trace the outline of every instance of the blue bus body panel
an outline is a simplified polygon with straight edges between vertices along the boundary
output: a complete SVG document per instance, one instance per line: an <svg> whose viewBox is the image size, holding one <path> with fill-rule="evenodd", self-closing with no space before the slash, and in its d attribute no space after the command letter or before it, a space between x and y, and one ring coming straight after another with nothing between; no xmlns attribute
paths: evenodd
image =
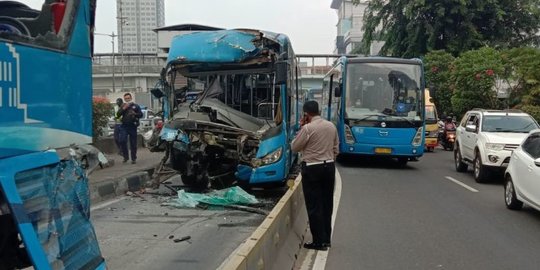
<svg viewBox="0 0 540 270"><path fill-rule="evenodd" d="M87 1L81 1L74 27L71 41L66 52L45 49L31 46L0 41L0 159L6 157L68 146L72 144L84 144L91 143L92 135L92 87L89 31L88 27L90 18Z"/></svg>
<svg viewBox="0 0 540 270"><path fill-rule="evenodd" d="M201 62L202 63L236 63L244 61L247 58L257 55L259 51L252 42L255 38L255 34L246 33L233 30L222 30L220 31L199 32L178 36L173 39L167 62L181 59L186 62L193 63Z"/></svg>
<svg viewBox="0 0 540 270"><path fill-rule="evenodd" d="M413 146L412 143L413 139L417 132L417 128L384 128L362 127L352 127L351 130L355 139L355 144L346 144L343 133L340 129L340 153L365 155L398 156L414 156L418 157L423 155L423 142L421 146ZM384 148L391 149L391 154L379 154L375 152L375 148Z"/></svg>
<svg viewBox="0 0 540 270"><path fill-rule="evenodd" d="M256 47L253 41L259 38L253 33L258 32L262 33L264 37L278 43L283 47L288 46L288 36L267 31L249 30L220 30L218 31L213 31L197 32L189 34L177 36L172 40L167 62L180 61L187 63L240 63L251 57L257 56L260 52L260 48Z"/></svg>
<svg viewBox="0 0 540 270"><path fill-rule="evenodd" d="M284 180L288 173L289 169L289 164L284 161L288 160L288 145L286 141L286 130L283 129L281 133L277 136L261 141L259 148L256 155L257 158L261 158L281 148L282 148L282 155L280 159L275 163L267 165L262 166L254 169L250 177L250 183L255 184L273 182L279 182Z"/></svg>
<svg viewBox="0 0 540 270"><path fill-rule="evenodd" d="M73 161L60 161L57 154L53 151L48 151L0 159L0 186L3 191L30 258L35 269L54 269L71 269L105 269L105 263L101 255L95 233L89 219L90 205L90 199L87 180L79 164Z"/></svg>
<svg viewBox="0 0 540 270"><path fill-rule="evenodd" d="M412 141L418 129L410 128L384 128L362 127L352 127L351 129L355 138L356 142L361 144L390 145L402 145L411 144Z"/></svg>

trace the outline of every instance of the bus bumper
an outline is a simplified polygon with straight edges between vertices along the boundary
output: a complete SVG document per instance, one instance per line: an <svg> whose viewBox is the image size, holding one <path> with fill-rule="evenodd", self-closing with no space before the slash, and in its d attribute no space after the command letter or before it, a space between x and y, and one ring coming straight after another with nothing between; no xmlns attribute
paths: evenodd
<svg viewBox="0 0 540 270"><path fill-rule="evenodd" d="M383 145L361 144L348 144L340 146L340 153L345 154L375 156L400 157L421 157L424 152L424 145L417 146L407 145Z"/></svg>
<svg viewBox="0 0 540 270"><path fill-rule="evenodd" d="M286 165L285 158L282 157L278 162L271 164L258 167L253 167L245 165L239 165L237 169L236 177L241 181L245 182L251 185L277 183L281 183L287 180L286 177L287 177L286 172L290 171Z"/></svg>

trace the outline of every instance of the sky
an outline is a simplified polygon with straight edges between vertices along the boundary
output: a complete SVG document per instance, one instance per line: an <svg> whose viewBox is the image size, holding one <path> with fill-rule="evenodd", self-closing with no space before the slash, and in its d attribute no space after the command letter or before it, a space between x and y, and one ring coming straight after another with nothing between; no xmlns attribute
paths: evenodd
<svg viewBox="0 0 540 270"><path fill-rule="evenodd" d="M334 48L336 33L337 16L335 10L330 8L331 0L165 0L165 26L172 25L190 23L206 25L224 28L247 28L258 29L281 33L288 35L296 53L332 53ZM110 34L114 31L117 35L116 20L116 0L97 0L96 33ZM95 41L95 53L111 53L111 37L96 34ZM40 0L22 0L22 2L34 8L39 9L44 1Z"/></svg>

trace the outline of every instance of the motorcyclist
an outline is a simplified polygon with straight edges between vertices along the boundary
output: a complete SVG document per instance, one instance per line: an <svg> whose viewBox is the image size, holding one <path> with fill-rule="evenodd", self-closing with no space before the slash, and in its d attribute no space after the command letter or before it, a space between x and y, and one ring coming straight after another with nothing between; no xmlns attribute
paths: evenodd
<svg viewBox="0 0 540 270"><path fill-rule="evenodd" d="M445 119L444 124L444 128L445 132L448 131L454 131L456 130L456 126L453 120L453 117L449 116L448 115Z"/></svg>

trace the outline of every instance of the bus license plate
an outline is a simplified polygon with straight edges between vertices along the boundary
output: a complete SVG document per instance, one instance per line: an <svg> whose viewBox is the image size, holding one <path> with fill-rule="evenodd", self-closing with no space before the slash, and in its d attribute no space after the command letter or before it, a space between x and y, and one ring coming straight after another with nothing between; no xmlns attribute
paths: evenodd
<svg viewBox="0 0 540 270"><path fill-rule="evenodd" d="M378 154L391 154L392 152L393 151L389 148L375 148L375 153Z"/></svg>

